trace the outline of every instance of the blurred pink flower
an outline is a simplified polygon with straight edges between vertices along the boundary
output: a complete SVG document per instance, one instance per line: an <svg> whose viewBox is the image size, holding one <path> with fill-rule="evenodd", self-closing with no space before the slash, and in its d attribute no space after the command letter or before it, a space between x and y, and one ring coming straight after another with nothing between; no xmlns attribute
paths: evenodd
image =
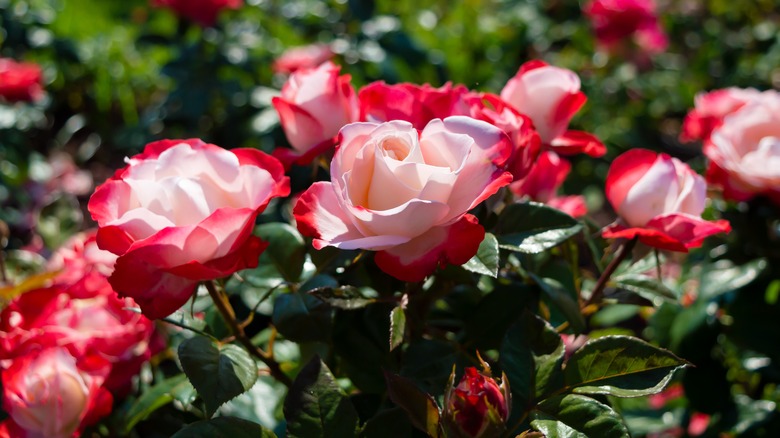
<svg viewBox="0 0 780 438"><path fill-rule="evenodd" d="M304 46L294 47L287 50L275 60L272 67L274 72L281 73L293 73L298 70L318 67L318 66L332 58L334 54L329 45L325 44L313 44Z"/></svg>
<svg viewBox="0 0 780 438"><path fill-rule="evenodd" d="M634 41L639 47L648 52L655 53L663 52L668 47L668 39L659 22L656 12L656 6L654 0L593 0L583 6L583 11L589 18L594 29L598 44L606 48L614 47L626 39L633 36Z"/></svg>
<svg viewBox="0 0 780 438"><path fill-rule="evenodd" d="M150 0L153 7L166 7L173 10L182 17L197 23L205 27L209 27L215 24L219 13L224 9L239 9L242 5L244 0Z"/></svg>
<svg viewBox="0 0 780 438"><path fill-rule="evenodd" d="M42 73L41 69L38 65L30 63L22 63L6 58L0 58L0 97L8 102L31 101L39 99L43 94L43 89L41 85L42 77Z"/></svg>

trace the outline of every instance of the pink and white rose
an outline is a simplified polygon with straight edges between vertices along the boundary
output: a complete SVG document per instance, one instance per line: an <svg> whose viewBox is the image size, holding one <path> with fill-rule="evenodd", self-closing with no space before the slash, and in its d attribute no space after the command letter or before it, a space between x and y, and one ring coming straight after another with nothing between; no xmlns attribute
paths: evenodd
<svg viewBox="0 0 780 438"><path fill-rule="evenodd" d="M562 154L584 153L598 158L606 153L606 148L594 135L581 131L568 130L568 125L575 114L585 103L587 99L585 95L580 89L580 79L573 71L549 65L541 60L533 60L522 65L515 76L509 80L500 93L501 98L521 113L530 118L543 143L550 149Z"/></svg>
<svg viewBox="0 0 780 438"><path fill-rule="evenodd" d="M66 438L79 436L82 429L111 412L112 397L101 385L109 368L108 363L98 357L74 357L67 348L56 347L42 350L32 350L14 360L9 367L2 371L3 409L9 416L0 426L0 436L24 438Z"/></svg>
<svg viewBox="0 0 780 438"><path fill-rule="evenodd" d="M694 101L694 108L684 118L680 140L684 142L697 141L695 140L708 141L713 130L721 125L726 116L738 110L750 102L759 98L762 93L755 89L744 89L732 87L724 89L715 90L710 92L696 94Z"/></svg>
<svg viewBox="0 0 780 438"><path fill-rule="evenodd" d="M363 249L378 251L374 260L382 270L403 281L421 281L441 264L463 264L475 254L484 236L484 230L474 216L466 213L512 180L512 175L502 169L513 148L505 133L488 123L465 117L456 116L432 121L420 132L407 122L357 123L345 126L340 133L339 145L330 167L332 182L317 182L301 195L293 211L299 230L305 235L314 237L313 245L317 249L329 246L345 249Z"/></svg>
<svg viewBox="0 0 780 438"><path fill-rule="evenodd" d="M672 251L687 252L689 248L700 246L704 238L714 234L730 232L730 225L726 220L708 221L700 218L706 203L706 184L703 177L697 174L687 165L675 158L644 149L633 149L615 158L608 172L606 183L606 196L619 216L620 221L604 229L601 235L605 238L636 238L647 245Z"/></svg>
<svg viewBox="0 0 780 438"><path fill-rule="evenodd" d="M279 160L254 149L227 150L195 139L185 140L164 140L148 144L143 153L126 160L129 164L96 189L89 202L89 212L98 224L97 241L99 247L118 255L114 271L109 280L115 291L136 301L146 316L153 319L170 315L190 298L199 282L227 276L239 270L257 266L259 255L268 244L251 234L256 218L272 198L289 195L289 181Z"/></svg>
<svg viewBox="0 0 780 438"><path fill-rule="evenodd" d="M773 91L767 91L762 93L740 109L725 117L722 124L713 131L709 141L705 143L704 153L711 160L706 177L711 184L721 187L726 198L741 201L745 201L760 195L767 196L780 206L780 93Z"/></svg>
<svg viewBox="0 0 780 438"><path fill-rule="evenodd" d="M292 74L281 90L281 96L273 98L272 103L279 115L281 125L293 150L279 148L273 153L287 165L292 163L307 164L316 156L332 148L335 143L335 137L343 126L358 120L359 113L356 95L351 83L349 75L339 75L340 67L328 61L315 68L299 70Z"/></svg>
<svg viewBox="0 0 780 438"><path fill-rule="evenodd" d="M273 62L273 71L279 73L293 73L298 70L314 68L318 66L332 58L334 54L329 45L325 44L314 44L304 46L294 47L287 50Z"/></svg>

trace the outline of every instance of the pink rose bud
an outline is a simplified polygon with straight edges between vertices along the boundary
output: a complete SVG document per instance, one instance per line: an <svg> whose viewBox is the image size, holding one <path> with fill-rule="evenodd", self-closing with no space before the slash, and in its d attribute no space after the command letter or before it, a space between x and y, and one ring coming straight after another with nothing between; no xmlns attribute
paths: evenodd
<svg viewBox="0 0 780 438"><path fill-rule="evenodd" d="M706 184L703 178L678 159L644 149L633 149L615 158L608 172L606 183L606 196L619 216L621 221L606 228L601 235L606 238L631 238L638 237L640 241L650 246L675 251L686 252L690 248L700 246L704 238L714 234L731 231L729 223L724 220L710 222L701 218L706 199Z"/></svg>
<svg viewBox="0 0 780 438"><path fill-rule="evenodd" d="M722 125L714 130L710 139L704 146L704 153L710 160L710 166L707 172L707 178L710 183L723 188L724 197L738 201L745 201L760 195L767 196L780 206L780 93L773 91L767 91L760 94L740 109L725 117Z"/></svg>
<svg viewBox="0 0 780 438"><path fill-rule="evenodd" d="M462 106L462 99L469 90L462 85L454 86L449 82L439 88L435 88L428 84L420 85L405 83L390 85L380 81L371 83L360 90L358 96L360 107L361 120L372 122L385 122L395 120L409 121L417 130L421 130L433 119L442 119L454 115L468 115L467 109Z"/></svg>
<svg viewBox="0 0 780 438"><path fill-rule="evenodd" d="M608 49L619 44L626 39L633 36L636 44L647 52L654 53L664 52L668 45L668 38L661 26L655 11L656 7L654 0L592 0L583 7L583 11L589 18L594 29L598 44Z"/></svg>
<svg viewBox="0 0 780 438"><path fill-rule="evenodd" d="M9 368L2 371L3 407L9 416L0 427L0 436L26 437L68 438L77 435L82 428L111 412L112 397L101 385L107 368L106 363L91 358L75 358L66 348L51 348L40 351L31 351L27 354L14 359Z"/></svg>
<svg viewBox="0 0 780 438"><path fill-rule="evenodd" d="M442 120L434 119L420 132L407 122L397 121L382 123L356 123L345 126L340 132L339 145L330 166L331 182L316 182L300 196L293 211L299 229L303 235L314 237L313 244L316 249L331 246L344 249L362 249L378 251L374 260L382 270L403 281L421 281L441 264L463 264L475 254L484 236L484 230L474 216L466 213L512 180L512 175L503 169L513 147L506 134L494 126L468 117L454 116Z"/></svg>
<svg viewBox="0 0 780 438"><path fill-rule="evenodd" d="M752 89L732 88L716 90L706 93L700 93L695 96L694 107L686 116L683 123L680 140L686 142L699 140L704 141L709 140L712 131L720 125L725 117L741 108L749 102L758 98L761 94L758 90Z"/></svg>
<svg viewBox="0 0 780 438"><path fill-rule="evenodd" d="M88 207L93 219L98 223L97 242L99 247L119 256L109 281L116 292L134 299L147 317L152 319L165 317L181 307L193 294L198 282L225 277L239 270L257 266L259 255L267 245L252 234L256 218L272 198L289 195L289 182L280 161L255 149L238 149L228 150L194 139L184 140L164 140L148 144L143 152L127 160L127 165L97 189L90 199Z"/></svg>
<svg viewBox="0 0 780 438"><path fill-rule="evenodd" d="M281 96L273 98L272 103L279 115L280 121L287 138L294 151L278 148L274 154L285 163L307 164L316 156L334 147L334 138L344 125L357 121L358 117L358 108L356 94L351 84L349 75L339 75L340 67L328 61L315 68L300 70L292 74L281 90Z"/></svg>
<svg viewBox="0 0 780 438"><path fill-rule="evenodd" d="M569 123L575 114L585 103L587 98L580 90L580 79L573 71L549 65L542 61L534 60L522 65L515 76L509 80L501 92L500 97L521 113L527 115L531 120L543 143L558 153L567 154L583 153L596 157L604 155L606 148L594 135L585 132L568 130Z"/></svg>
<svg viewBox="0 0 780 438"><path fill-rule="evenodd" d="M274 72L281 73L293 73L298 70L315 68L332 58L334 54L329 45L325 44L313 44L304 46L290 48L274 61L272 68Z"/></svg>
<svg viewBox="0 0 780 438"><path fill-rule="evenodd" d="M224 9L239 9L242 5L244 0L150 0L153 7L166 7L173 10L182 17L199 24L205 27L209 27L214 25L220 12Z"/></svg>
<svg viewBox="0 0 780 438"><path fill-rule="evenodd" d="M13 60L4 58L0 58L0 99L10 102L29 101L37 100L43 96L43 89L41 85L42 79L42 74L41 69L38 65L30 63L19 63Z"/></svg>
<svg viewBox="0 0 780 438"><path fill-rule="evenodd" d="M454 374L451 378L450 386L444 395L444 423L448 437L461 438L494 437L500 436L506 429L505 423L509 414L511 403L511 397L505 375L500 386L493 378L480 373L475 367L467 367L458 385L453 388Z"/></svg>
<svg viewBox="0 0 780 438"><path fill-rule="evenodd" d="M584 197L580 195L566 196L558 196L557 192L565 180L571 169L571 164L552 151L545 151L539 157L537 162L525 178L510 185L510 190L519 198L528 198L534 201L545 203L574 217L580 217L587 213Z"/></svg>

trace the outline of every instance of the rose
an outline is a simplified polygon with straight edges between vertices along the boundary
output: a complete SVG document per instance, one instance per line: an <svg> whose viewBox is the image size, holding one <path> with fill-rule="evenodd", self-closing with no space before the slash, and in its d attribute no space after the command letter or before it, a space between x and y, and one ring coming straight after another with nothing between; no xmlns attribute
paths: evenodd
<svg viewBox="0 0 780 438"><path fill-rule="evenodd" d="M360 108L361 120L372 122L383 122L395 120L402 120L411 123L416 129L421 130L432 120L437 118L442 119L454 115L468 115L467 110L463 105L461 99L469 90L462 85L453 86L450 82L436 89L428 84L420 85L405 83L390 85L378 80L364 87L359 92L358 97Z"/></svg>
<svg viewBox="0 0 780 438"><path fill-rule="evenodd" d="M224 277L242 269L257 266L259 255L267 244L251 234L256 217L273 197L289 195L289 179L283 175L283 166L275 159L255 149L236 149L229 151L196 139L184 140L163 140L147 145L144 152L128 160L128 165L95 190L87 207L98 225L97 240L99 247L119 256L114 271L109 280L114 290L135 300L146 316L153 319L167 316L183 305L193 293L198 282Z"/></svg>
<svg viewBox="0 0 780 438"><path fill-rule="evenodd" d="M356 96L348 75L339 75L340 67L328 61L313 69L300 70L292 74L281 90L281 97L274 97L272 103L279 115L280 121L288 140L295 152L280 148L275 151L275 155L287 164L294 162L298 164L306 164L316 156L333 147L335 137L343 126L358 120L358 109Z"/></svg>
<svg viewBox="0 0 780 438"><path fill-rule="evenodd" d="M511 397L505 375L500 386L492 377L481 374L475 367L467 367L458 385L453 388L454 374L444 397L444 424L448 432L447 436L462 438L472 438L494 436L500 436L505 430L505 423L511 408Z"/></svg>
<svg viewBox="0 0 780 438"><path fill-rule="evenodd" d="M565 154L584 153L596 157L604 155L606 148L595 136L586 132L567 130L570 121L574 115L585 103L587 98L580 90L580 81L577 75L570 70L548 65L544 61L534 60L522 65L515 76L509 80L500 93L501 98L521 113L527 115L531 120L543 143L557 152Z"/></svg>
<svg viewBox="0 0 780 438"><path fill-rule="evenodd" d="M60 271L54 280L56 284L62 287L76 298L83 295L87 297L93 296L108 286L106 279L113 271L117 256L111 252L102 250L98 246L96 240L96 229L78 234L72 237L60 248L53 254L47 265L47 271Z"/></svg>
<svg viewBox="0 0 780 438"><path fill-rule="evenodd" d="M607 48L611 48L633 35L637 45L646 51L652 53L664 52L668 45L668 39L658 20L655 10L655 4L653 0L593 0L583 6L583 11L589 18L594 29L598 44Z"/></svg>
<svg viewBox="0 0 780 438"><path fill-rule="evenodd" d="M206 27L213 26L216 22L218 14L224 9L239 9L243 3L243 0L151 0L152 6L157 7L166 7L173 10L182 17L195 22Z"/></svg>
<svg viewBox="0 0 780 438"><path fill-rule="evenodd" d="M109 365L98 357L74 357L67 349L58 347L37 351L33 350L15 359L8 368L2 371L3 408L9 415L0 428L0 436L27 437L67 438L78 434L81 429L111 412L112 396L101 385Z"/></svg>
<svg viewBox="0 0 780 438"><path fill-rule="evenodd" d="M705 143L704 153L710 160L707 176L708 181L714 185L722 187L726 198L741 201L745 201L759 195L767 196L780 206L780 93L772 90L761 93L739 110L725 117L722 125L714 130L709 141Z"/></svg>
<svg viewBox="0 0 780 438"><path fill-rule="evenodd" d="M272 67L274 72L281 73L292 73L298 70L314 68L329 60L333 56L333 52L328 44L313 44L304 46L290 48L275 60Z"/></svg>
<svg viewBox="0 0 780 438"><path fill-rule="evenodd" d="M341 129L338 148L330 166L331 182L317 182L301 195L293 211L299 230L305 235L314 237L313 245L317 249L328 246L346 249L362 248L378 252L374 260L382 270L403 281L420 281L435 270L440 263L463 264L473 256L484 236L484 230L468 211L512 180L511 174L501 170L511 151L511 142L501 130L485 122L460 116L430 122L420 133L409 122L357 123L348 125Z"/></svg>
<svg viewBox="0 0 780 438"><path fill-rule="evenodd" d="M518 112L498 96L490 93L482 93L470 92L462 97L462 103L463 109L454 111L477 119L486 121L503 130L513 142L513 151L507 163L506 167L513 175L515 181L526 177L536 162L541 148L541 140L534 128L530 118Z"/></svg>
<svg viewBox="0 0 780 438"><path fill-rule="evenodd" d="M762 95L757 89L743 89L732 87L724 89L716 90L706 93L700 93L695 96L694 107L685 117L679 139L684 142L699 140L705 141L709 139L712 131L720 125L725 117L741 108L750 101L757 99Z"/></svg>
<svg viewBox="0 0 780 438"><path fill-rule="evenodd" d="M705 207L706 195L706 182L685 164L675 158L643 149L633 149L615 158L608 172L606 183L606 196L622 221L609 226L601 233L604 238L636 238L650 246L674 251L687 252L688 248L700 246L704 238L714 234L731 231L729 223L724 220L709 222L700 217Z"/></svg>
<svg viewBox="0 0 780 438"><path fill-rule="evenodd" d="M540 155L538 160L530 172L525 178L510 185L510 189L518 198L527 197L532 200L545 203L574 217L580 217L587 213L584 197L580 195L570 196L558 196L557 192L571 170L571 164L552 151L545 151Z"/></svg>
<svg viewBox="0 0 780 438"><path fill-rule="evenodd" d="M41 69L38 65L30 63L20 63L10 59L4 58L0 58L0 97L8 102L29 101L33 101L42 97L43 93L43 89L41 85L42 77Z"/></svg>

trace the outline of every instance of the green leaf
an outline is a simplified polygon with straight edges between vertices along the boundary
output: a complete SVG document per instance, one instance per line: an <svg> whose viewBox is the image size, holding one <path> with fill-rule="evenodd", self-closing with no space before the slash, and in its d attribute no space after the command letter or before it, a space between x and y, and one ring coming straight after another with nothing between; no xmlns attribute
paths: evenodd
<svg viewBox="0 0 780 438"><path fill-rule="evenodd" d="M272 318L273 323L282 335L291 341L298 342L326 341L331 338L333 309L327 304L314 296L303 293L296 292L279 295L275 301Z"/></svg>
<svg viewBox="0 0 780 438"><path fill-rule="evenodd" d="M393 308L390 315L390 349L391 351L397 347L403 342L404 338L406 323L406 316L404 310L401 306Z"/></svg>
<svg viewBox="0 0 780 438"><path fill-rule="evenodd" d="M718 263L710 266L710 270L706 271L702 276L699 290L701 299L712 299L731 291L736 290L748 285L760 275L767 267L767 262L763 259L758 259L740 266L724 267Z"/></svg>
<svg viewBox="0 0 780 438"><path fill-rule="evenodd" d="M576 393L597 394L607 394L620 397L630 397L647 395L660 392L673 376L674 371L688 365L686 361L679 358L669 351L658 348L637 338L624 336L606 336L588 342L571 356L564 371L566 385Z"/></svg>
<svg viewBox="0 0 780 438"><path fill-rule="evenodd" d="M319 357L314 357L301 371L290 389L284 405L284 416L287 421L287 432L289 437L299 437L303 438L316 437L351 437L355 435L358 422L358 417L354 407L346 395L337 384L333 375Z"/></svg>
<svg viewBox="0 0 780 438"><path fill-rule="evenodd" d="M186 426L172 436L172 438L201 438L205 437L214 438L276 438L276 435L271 431L256 423L236 417L218 417L212 419L195 422Z"/></svg>
<svg viewBox="0 0 780 438"><path fill-rule="evenodd" d="M194 398L195 390L185 374L179 374L158 383L143 393L131 406L124 417L124 434L129 434L133 427L139 422L147 418L150 414L174 400L178 400L186 404L190 403Z"/></svg>
<svg viewBox="0 0 780 438"><path fill-rule="evenodd" d="M274 222L257 226L253 232L269 244L261 256L261 263L266 258L271 261L277 270L287 281L294 282L298 280L301 274L305 260L306 250L305 242L299 232L293 227L288 224L279 222Z"/></svg>
<svg viewBox="0 0 780 438"><path fill-rule="evenodd" d="M360 438L392 438L412 436L413 429L409 419L405 411L399 407L385 410L378 413L367 421L360 432Z"/></svg>
<svg viewBox="0 0 780 438"><path fill-rule="evenodd" d="M544 401L531 414L531 425L537 430L544 433L547 438L620 438L631 437L620 416L608 406L588 397L575 394L569 394L555 397Z"/></svg>
<svg viewBox="0 0 780 438"><path fill-rule="evenodd" d="M385 378L387 383L388 395L392 401L406 411L409 419L415 427L425 432L432 437L437 437L441 436L440 415L439 407L431 395L426 393L417 387L411 380L404 377L389 373L385 373Z"/></svg>
<svg viewBox="0 0 780 438"><path fill-rule="evenodd" d="M582 224L570 216L556 209L537 203L529 202L508 205L500 215L495 229L498 236L499 247L525 253L538 253L556 246L579 232L582 228Z"/></svg>
<svg viewBox="0 0 780 438"><path fill-rule="evenodd" d="M498 274L499 262L500 257L498 242L495 236L490 233L486 233L484 238L480 245L476 254L468 261L462 265L464 269L476 273L489 276L496 278Z"/></svg>
<svg viewBox="0 0 780 438"><path fill-rule="evenodd" d="M179 346L178 353L182 368L196 390L205 403L207 415L212 416L221 405L251 388L257 380L257 365L253 358L243 349L235 345L224 345L220 347L209 339L201 336L197 336L186 340Z"/></svg>
<svg viewBox="0 0 780 438"><path fill-rule="evenodd" d="M341 286L339 287L322 287L311 290L307 293L314 296L336 308L347 310L352 310L362 308L376 301L375 299L364 296L361 292L359 288L352 286Z"/></svg>
<svg viewBox="0 0 780 438"><path fill-rule="evenodd" d="M561 282L553 278L541 277L529 272L530 276L539 286L544 293L548 296L551 301L563 314L569 322L573 330L577 333L584 333L586 326L585 321L576 298L576 293L567 289Z"/></svg>
<svg viewBox="0 0 780 438"><path fill-rule="evenodd" d="M617 287L639 294L639 295L652 301L656 297L660 297L667 300L677 301L677 297L675 293L660 281L658 279L642 275L636 275L628 274L623 276L613 277L612 280Z"/></svg>
<svg viewBox="0 0 780 438"><path fill-rule="evenodd" d="M561 369L565 351L563 343L559 335L546 321L529 311L525 309L517 322L508 330L501 346L499 359L502 369L508 378L513 398L513 405L522 411L530 409L533 401L546 395L562 386L563 380Z"/></svg>
<svg viewBox="0 0 780 438"><path fill-rule="evenodd" d="M500 345L508 328L516 321L521 310L528 306L535 294L535 290L532 286L513 282L505 285L501 284L497 286L480 300L476 306L472 304L467 308L468 312L465 324L466 345L473 346L482 351L493 349L497 349ZM533 305L537 304L533 299Z"/></svg>

